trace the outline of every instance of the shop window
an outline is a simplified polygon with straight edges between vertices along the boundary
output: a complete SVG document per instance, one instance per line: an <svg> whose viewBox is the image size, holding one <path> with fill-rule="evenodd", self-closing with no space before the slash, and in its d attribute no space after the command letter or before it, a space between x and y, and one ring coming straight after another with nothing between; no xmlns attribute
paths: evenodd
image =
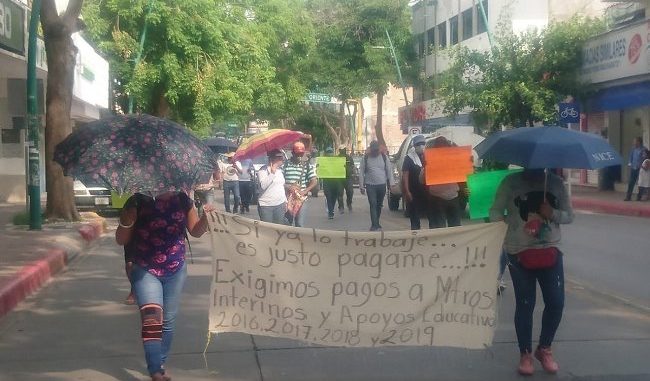
<svg viewBox="0 0 650 381"><path fill-rule="evenodd" d="M463 41L473 36L473 7L462 12L462 39Z"/></svg>
<svg viewBox="0 0 650 381"><path fill-rule="evenodd" d="M454 45L458 43L459 41L459 34L458 36L459 28L459 24L458 15L451 17L449 21L450 29L450 45Z"/></svg>
<svg viewBox="0 0 650 381"><path fill-rule="evenodd" d="M477 34L483 33L487 32L487 27L483 19L481 12L480 5L477 5L477 16L478 20L477 25ZM488 4L488 0L485 0L481 2L485 11L486 18L489 22Z"/></svg>

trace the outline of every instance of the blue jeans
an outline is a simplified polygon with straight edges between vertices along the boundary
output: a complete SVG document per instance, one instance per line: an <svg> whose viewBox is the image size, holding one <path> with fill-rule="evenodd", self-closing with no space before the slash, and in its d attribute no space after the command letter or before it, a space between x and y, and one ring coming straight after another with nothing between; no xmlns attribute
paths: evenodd
<svg viewBox="0 0 650 381"><path fill-rule="evenodd" d="M276 206L258 206L258 211L261 221L273 223L278 224L286 224L285 211L286 213L286 202Z"/></svg>
<svg viewBox="0 0 650 381"><path fill-rule="evenodd" d="M375 230L381 228L379 221L381 215L381 211L383 207L383 203L386 193L387 188L386 184L373 185L369 184L365 186L368 199L370 210L371 225L371 229Z"/></svg>
<svg viewBox="0 0 650 381"><path fill-rule="evenodd" d="M640 169L630 169L630 174L627 191L626 195L626 199L630 199L633 193L634 188L636 185L640 173ZM640 195L637 195L637 200L640 200Z"/></svg>
<svg viewBox="0 0 650 381"><path fill-rule="evenodd" d="M298 227L303 227L305 222L306 216L307 205L308 200L305 200L302 206L294 218L292 222L287 225Z"/></svg>
<svg viewBox="0 0 650 381"><path fill-rule="evenodd" d="M446 200L438 197L432 196L430 201L432 210L431 211L433 218L433 228L441 228L459 226L461 225L461 214L460 201L458 197L451 200Z"/></svg>
<svg viewBox="0 0 650 381"><path fill-rule="evenodd" d="M226 212L231 213L230 202L230 194L232 191L234 198L234 206L232 212L236 214L240 203L240 194L239 181L224 181L223 183L224 197L224 201Z"/></svg>
<svg viewBox="0 0 650 381"><path fill-rule="evenodd" d="M562 254L560 253L554 266L547 269L529 270L522 267L515 256L509 257L509 267L514 289L516 304L514 321L519 347L521 353L532 353L532 337L533 315L536 299L536 286L538 282L543 295L544 305L539 345L545 347L550 347L560 323L562 317L565 299L563 265Z"/></svg>
<svg viewBox="0 0 650 381"><path fill-rule="evenodd" d="M138 266L134 265L131 275L131 280L133 288L144 319L144 312L143 306L154 304L162 307L162 338L143 341L145 356L148 370L151 375L158 372L162 373L162 367L166 360L170 349L173 337L174 326L180 303L180 297L187 275L186 265L183 263L183 267L174 274L167 277L157 277Z"/></svg>

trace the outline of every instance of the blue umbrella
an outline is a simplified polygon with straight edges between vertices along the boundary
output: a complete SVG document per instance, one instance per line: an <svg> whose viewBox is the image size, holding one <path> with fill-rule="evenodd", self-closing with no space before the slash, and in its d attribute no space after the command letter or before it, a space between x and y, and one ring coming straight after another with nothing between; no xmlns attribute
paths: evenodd
<svg viewBox="0 0 650 381"><path fill-rule="evenodd" d="M597 169L621 164L622 160L620 156L605 139L593 134L575 131L555 126L546 126L544 127L524 127L495 133L476 146L475 149L480 158L521 166L525 168L564 168Z"/></svg>

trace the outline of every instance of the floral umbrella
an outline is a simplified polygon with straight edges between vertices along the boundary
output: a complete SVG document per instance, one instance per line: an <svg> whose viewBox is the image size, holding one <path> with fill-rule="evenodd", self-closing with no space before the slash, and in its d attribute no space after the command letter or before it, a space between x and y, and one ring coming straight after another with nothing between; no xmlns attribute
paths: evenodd
<svg viewBox="0 0 650 381"><path fill-rule="evenodd" d="M66 176L92 176L95 180L100 180L119 193L149 192L157 194L169 191L190 191L206 173L211 173L217 165L217 160L212 150L195 137L185 128L171 121L147 115L132 114L115 116L90 123L79 128L55 147L54 160L61 165Z"/></svg>
<svg viewBox="0 0 650 381"><path fill-rule="evenodd" d="M270 130L253 135L247 138L241 143L234 156L235 160L239 160L247 158L253 158L262 155L271 150L276 149L280 149L306 136L302 132L283 129L272 129Z"/></svg>

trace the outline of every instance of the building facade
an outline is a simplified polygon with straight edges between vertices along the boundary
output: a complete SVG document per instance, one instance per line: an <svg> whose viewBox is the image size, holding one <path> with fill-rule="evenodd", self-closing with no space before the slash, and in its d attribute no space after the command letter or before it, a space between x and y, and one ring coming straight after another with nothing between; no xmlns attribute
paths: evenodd
<svg viewBox="0 0 650 381"><path fill-rule="evenodd" d="M602 135L621 153L626 163L635 137L642 137L646 148L650 143L650 0L639 1L617 2L607 10L614 22L611 30L588 41L583 48L582 78L594 86L595 92L582 106L580 130ZM576 171L573 176L573 182L594 186L598 184L598 174L594 171ZM626 184L628 176L628 170L618 171L614 176Z"/></svg>
<svg viewBox="0 0 650 381"><path fill-rule="evenodd" d="M415 47L424 69L424 76L433 77L447 69L450 61L448 53L450 48L460 46L479 51L488 51L491 45L490 34L494 35L502 27L508 28L516 34L532 29L542 29L552 20L565 20L578 13L583 15L594 16L601 14L608 4L600 1L586 0L450 0L421 0L413 5L412 29L416 42ZM401 126L405 131L409 125L421 126L425 131L451 125L472 125L469 113L463 113L452 118L443 113L444 106L435 100L431 91L427 89L416 88L414 94L414 102L411 106L400 109L399 116Z"/></svg>
<svg viewBox="0 0 650 381"><path fill-rule="evenodd" d="M23 202L26 198L26 104L27 44L29 16L28 0L0 0L0 202ZM77 33L73 38L78 51L74 77L73 99L71 114L73 126L99 118L102 111L109 107L109 80L108 63ZM41 119L40 159L41 163L41 190L45 192L44 137L45 92L47 80L47 61L43 42L40 38L36 41L38 46L37 63L38 93L38 109ZM65 9L67 2L58 1L59 9Z"/></svg>

